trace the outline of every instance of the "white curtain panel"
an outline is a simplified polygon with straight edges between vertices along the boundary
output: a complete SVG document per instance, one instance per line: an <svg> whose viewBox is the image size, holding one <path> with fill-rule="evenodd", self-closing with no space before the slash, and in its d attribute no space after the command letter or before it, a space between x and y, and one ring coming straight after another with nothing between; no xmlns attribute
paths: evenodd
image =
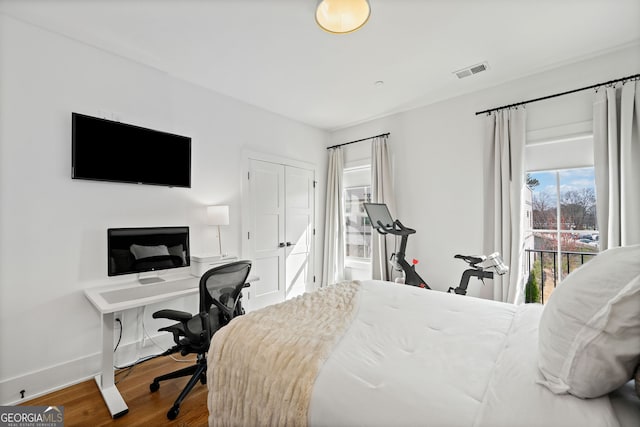
<svg viewBox="0 0 640 427"><path fill-rule="evenodd" d="M392 216L396 215L392 175L392 164L388 141L386 137L373 138L372 144L371 169L372 177L371 181L372 185L372 203L385 203L389 209ZM392 273L389 261L392 251L393 240L394 236L385 235L375 232L372 236L372 278L382 280L392 280Z"/></svg>
<svg viewBox="0 0 640 427"><path fill-rule="evenodd" d="M593 115L595 177L597 201L597 214L599 229L600 250L640 243L640 89L640 81L627 81L621 88L609 87L597 91L594 98Z"/></svg>
<svg viewBox="0 0 640 427"><path fill-rule="evenodd" d="M522 190L524 186L524 150L526 134L526 112L524 108L500 110L486 117L484 195L484 254L500 252L505 264L509 266L509 272L502 276L494 274L493 300L520 304L523 300L524 280L522 274L523 245L522 230Z"/></svg>
<svg viewBox="0 0 640 427"><path fill-rule="evenodd" d="M344 209L343 194L343 176L344 166L343 153L341 147L329 149L329 160L327 176L326 208L325 215L325 227L322 286L324 286L344 280L345 233Z"/></svg>

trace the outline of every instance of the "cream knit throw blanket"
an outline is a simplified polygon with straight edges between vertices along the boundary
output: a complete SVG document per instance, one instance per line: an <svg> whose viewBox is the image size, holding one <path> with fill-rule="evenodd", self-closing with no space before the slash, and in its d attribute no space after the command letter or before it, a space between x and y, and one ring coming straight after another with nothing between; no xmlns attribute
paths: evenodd
<svg viewBox="0 0 640 427"><path fill-rule="evenodd" d="M352 319L355 311L359 282L347 282L329 286L285 302L258 310L236 318L214 335L208 356L209 425L213 427L234 426L306 426L308 409L314 383L320 368Z"/></svg>

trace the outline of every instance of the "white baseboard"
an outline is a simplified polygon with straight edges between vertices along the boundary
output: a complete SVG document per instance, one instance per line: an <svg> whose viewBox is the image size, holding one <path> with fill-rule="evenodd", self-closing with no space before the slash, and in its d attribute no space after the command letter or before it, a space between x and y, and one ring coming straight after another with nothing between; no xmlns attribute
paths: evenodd
<svg viewBox="0 0 640 427"><path fill-rule="evenodd" d="M47 394L93 378L100 373L101 365L101 353L97 352L83 357L18 376L0 381L0 406L16 405ZM136 359L163 352L158 348L147 338L143 346L142 340L133 342L120 346L116 353L116 365L121 366L133 363ZM170 334L160 333L152 337L154 341L166 349L174 345ZM21 397L21 390L24 390L24 398Z"/></svg>

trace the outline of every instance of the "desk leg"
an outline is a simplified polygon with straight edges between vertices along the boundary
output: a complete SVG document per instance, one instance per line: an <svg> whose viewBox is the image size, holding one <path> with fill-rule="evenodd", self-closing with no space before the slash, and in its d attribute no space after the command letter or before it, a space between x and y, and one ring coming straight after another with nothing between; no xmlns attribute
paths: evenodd
<svg viewBox="0 0 640 427"><path fill-rule="evenodd" d="M128 408L114 382L114 354L113 350L114 332L114 313L104 313L102 316L102 374L95 377L95 380L106 404L111 414L112 418L117 418L128 413Z"/></svg>

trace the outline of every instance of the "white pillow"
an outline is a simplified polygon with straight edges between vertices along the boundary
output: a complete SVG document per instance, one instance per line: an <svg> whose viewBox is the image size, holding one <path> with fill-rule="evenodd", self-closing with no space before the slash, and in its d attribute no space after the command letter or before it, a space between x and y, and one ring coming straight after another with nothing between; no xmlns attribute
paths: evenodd
<svg viewBox="0 0 640 427"><path fill-rule="evenodd" d="M149 257L155 256L170 255L167 246L163 245L151 246L145 246L134 244L130 245L130 251L134 256L136 260Z"/></svg>
<svg viewBox="0 0 640 427"><path fill-rule="evenodd" d="M604 251L570 274L554 291L544 309L539 326L539 344L538 365L544 379L539 382L558 395L568 393L583 398L592 398L602 396L621 386L631 379L635 368L640 361L640 244Z"/></svg>

